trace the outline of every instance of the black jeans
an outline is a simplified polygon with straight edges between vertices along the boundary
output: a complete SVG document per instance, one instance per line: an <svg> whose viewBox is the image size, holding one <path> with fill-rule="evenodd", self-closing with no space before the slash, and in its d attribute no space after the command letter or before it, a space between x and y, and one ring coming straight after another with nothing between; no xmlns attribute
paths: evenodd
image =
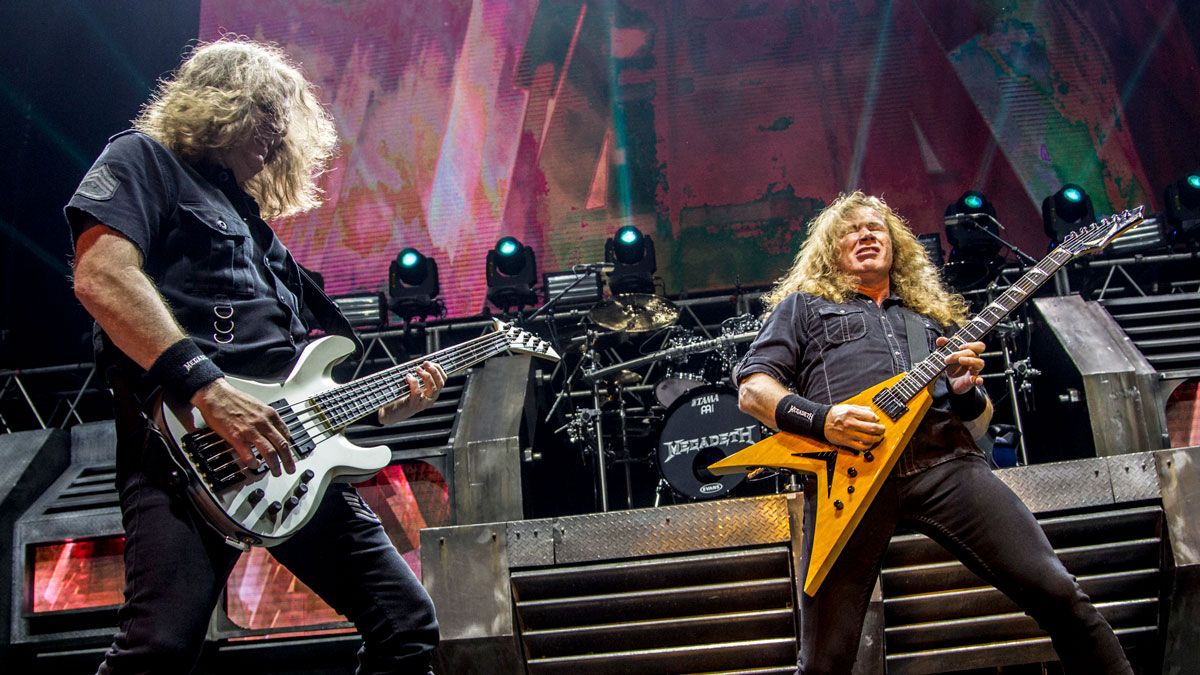
<svg viewBox="0 0 1200 675"><path fill-rule="evenodd" d="M176 675L193 670L204 640L208 620L240 552L229 546L196 514L187 499L164 481L163 448L153 442L132 448L123 443L118 452L118 481L126 539L124 556L126 568L125 603L119 611L119 630L99 669L99 674L156 673ZM331 606L353 622L365 641L359 652L359 673L428 674L433 650L438 642L438 627L430 598L391 542L378 521L370 516L352 487L335 483L329 488L312 520L286 542L271 549L272 555Z"/></svg>
<svg viewBox="0 0 1200 675"><path fill-rule="evenodd" d="M1067 673L1132 673L1131 668L1113 631L1057 557L1040 526L1024 504L991 471L982 457L964 456L935 466L912 476L887 479L815 597L803 596L798 673L849 673L855 659L866 609L890 539L897 525L903 523L937 541L985 581L1006 593L1047 632ZM806 491L805 546L809 546L815 501Z"/></svg>

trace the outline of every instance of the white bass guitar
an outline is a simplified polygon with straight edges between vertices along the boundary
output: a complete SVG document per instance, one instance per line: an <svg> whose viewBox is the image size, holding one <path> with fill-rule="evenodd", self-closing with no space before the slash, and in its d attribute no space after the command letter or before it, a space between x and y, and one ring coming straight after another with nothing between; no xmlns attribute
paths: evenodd
<svg viewBox="0 0 1200 675"><path fill-rule="evenodd" d="M187 494L207 521L234 547L280 544L310 520L331 480L351 482L367 479L389 463L392 453L386 446L360 447L349 442L342 433L351 423L375 413L382 405L409 397L406 377L426 360L439 364L451 376L491 357L508 352L529 354L552 360L560 358L548 343L529 333L496 320L493 330L483 336L339 386L331 378L332 367L354 352L353 342L342 336L324 336L306 347L289 375L281 382L264 382L226 376L231 386L273 407L285 422L291 437L290 447L297 471L274 477L262 461L254 472L242 467L233 448L206 425L198 410L188 404L178 405L165 401L155 406L151 416L167 445L173 460L185 472Z"/></svg>

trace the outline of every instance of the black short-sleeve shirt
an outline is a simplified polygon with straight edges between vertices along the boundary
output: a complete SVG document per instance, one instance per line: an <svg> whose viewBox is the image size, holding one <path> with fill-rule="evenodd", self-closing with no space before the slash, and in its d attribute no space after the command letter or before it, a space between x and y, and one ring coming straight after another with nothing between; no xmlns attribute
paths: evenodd
<svg viewBox="0 0 1200 675"><path fill-rule="evenodd" d="M186 162L152 138L132 130L113 136L64 209L74 237L93 224L100 222L129 239L142 253L144 270L155 284L185 332L227 373L253 377L275 377L285 373L309 338L304 299L313 297L296 262L260 216L256 202L237 185L231 172L219 166ZM99 359L112 347L101 338ZM115 357L110 362L128 366L130 362ZM325 327L342 333L341 326Z"/></svg>
<svg viewBox="0 0 1200 675"><path fill-rule="evenodd" d="M776 305L735 372L737 382L754 373L765 373L804 397L823 404L837 404L880 382L911 368L908 339L926 340L931 352L936 338L945 332L939 324L906 308L897 296L886 298L882 306L860 294L841 304L808 293L796 292ZM951 395L945 375L935 382L932 405L894 471L898 475L909 475L961 455L981 453L960 419L951 410ZM905 314L912 314L925 329L925 335L908 336Z"/></svg>

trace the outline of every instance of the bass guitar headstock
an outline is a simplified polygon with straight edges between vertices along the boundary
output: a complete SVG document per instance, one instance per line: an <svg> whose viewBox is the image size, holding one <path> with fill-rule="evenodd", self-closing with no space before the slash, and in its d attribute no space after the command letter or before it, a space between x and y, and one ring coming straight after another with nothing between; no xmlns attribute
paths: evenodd
<svg viewBox="0 0 1200 675"><path fill-rule="evenodd" d="M495 330L503 334L508 344L508 349L515 353L527 354L552 361L558 361L561 357L547 341L527 331L510 324L505 323L497 319L492 319Z"/></svg>

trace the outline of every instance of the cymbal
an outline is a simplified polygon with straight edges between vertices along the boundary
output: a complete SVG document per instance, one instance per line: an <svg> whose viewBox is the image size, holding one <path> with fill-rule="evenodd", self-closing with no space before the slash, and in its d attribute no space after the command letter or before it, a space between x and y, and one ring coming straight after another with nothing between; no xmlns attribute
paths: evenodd
<svg viewBox="0 0 1200 675"><path fill-rule="evenodd" d="M612 384L625 387L635 385L643 379L641 375L628 369L621 369L603 379Z"/></svg>
<svg viewBox="0 0 1200 675"><path fill-rule="evenodd" d="M620 294L609 300L597 305L590 310L589 315L592 321L608 330L637 333L655 330L674 324L679 315L679 309L667 299L651 294Z"/></svg>

